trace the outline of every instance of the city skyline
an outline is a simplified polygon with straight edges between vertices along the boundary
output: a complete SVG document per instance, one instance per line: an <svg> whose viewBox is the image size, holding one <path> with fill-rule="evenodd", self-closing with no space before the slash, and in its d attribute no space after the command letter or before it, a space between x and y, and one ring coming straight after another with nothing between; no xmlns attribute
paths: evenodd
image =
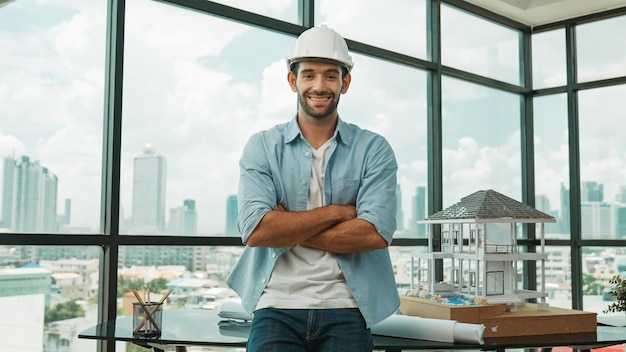
<svg viewBox="0 0 626 352"><path fill-rule="evenodd" d="M50 232L69 231L73 233L87 228L73 228L71 221L71 199L64 199L62 208L56 197L59 178L38 161L32 161L27 155L16 158L5 157L3 165L2 208L2 227L19 232ZM133 204L133 210L140 208L137 219L134 212L127 218L121 217L120 231L132 233L155 233L198 234L197 222L198 216L195 199L186 198L179 205L169 206L169 218L165 213L167 161L165 157L156 153L155 146L146 143L142 155L135 157L136 164L133 190L134 198L139 204ZM582 181L581 187L582 238L626 238L626 186L619 187L619 191L611 201L605 199L604 185L596 181ZM425 237L425 227L417 222L426 218L426 186L417 186L411 196L408 211L403 208L403 190L399 183L396 190L398 205L396 217L398 227L396 235L400 237L419 238ZM549 198L544 195L535 195L536 208L554 216L557 223L548 224L546 234L569 234L569 191L562 183L559 207L553 207ZM237 227L237 196L233 194L226 195L224 211L225 215L222 229L213 235L240 236ZM40 214L35 211L42 211L46 213L29 217L18 214ZM64 209L62 214L57 214L57 209ZM27 196L34 192L39 196ZM20 199L30 199L30 201L20 201ZM10 225L19 219L15 226ZM411 214L408 218L403 214Z"/></svg>

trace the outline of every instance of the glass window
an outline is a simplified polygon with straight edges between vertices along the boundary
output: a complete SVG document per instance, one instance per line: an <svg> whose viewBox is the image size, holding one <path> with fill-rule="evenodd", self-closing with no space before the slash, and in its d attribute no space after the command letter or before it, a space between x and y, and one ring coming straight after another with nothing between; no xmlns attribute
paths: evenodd
<svg viewBox="0 0 626 352"><path fill-rule="evenodd" d="M121 184L121 232L135 234L217 235L239 236L235 224L237 213L238 163L242 148L251 134L292 118L296 102L286 79L287 73L285 58L293 45L294 38L152 1L138 0L127 3L126 47L125 60Z"/></svg>
<svg viewBox="0 0 626 352"><path fill-rule="evenodd" d="M626 237L626 157L623 152L626 148L626 143L623 137L626 133L626 113L623 102L626 91L626 85L579 91L580 142L581 214L581 236L586 239L621 239Z"/></svg>
<svg viewBox="0 0 626 352"><path fill-rule="evenodd" d="M442 95L443 117L442 115L443 208L451 206L462 198L477 191L491 189L521 202L520 118L520 101L517 95L487 88L444 76L442 83Z"/></svg>
<svg viewBox="0 0 626 352"><path fill-rule="evenodd" d="M535 182L535 208L555 217L556 223L546 223L545 230L546 238L566 239L570 237L569 166L569 148L567 102L565 94L557 94L534 99L534 114Z"/></svg>
<svg viewBox="0 0 626 352"><path fill-rule="evenodd" d="M382 1L370 1L366 4L361 0L334 1L330 0L316 1L316 24L325 24L339 32L345 38L420 58L426 58L427 36L426 6L424 0L396 0L392 4Z"/></svg>
<svg viewBox="0 0 626 352"><path fill-rule="evenodd" d="M2 339L0 339L0 351L13 351L17 349L25 351L51 351L66 350L68 345L74 351L96 351L96 342L77 338L78 333L97 323L97 304L98 300L100 248L80 246L8 246L0 245L0 308L4 321L9 322L2 325Z"/></svg>
<svg viewBox="0 0 626 352"><path fill-rule="evenodd" d="M215 0L215 2L244 10L266 16L293 23L298 23L298 8L299 0L281 0L277 1L269 0L258 0L254 1L242 0Z"/></svg>
<svg viewBox="0 0 626 352"><path fill-rule="evenodd" d="M595 312L599 314L604 314L603 312L614 300L608 292L611 286L609 281L613 276L626 270L626 249L622 247L583 247L582 252L582 265L583 285L582 289L583 295L583 310L591 312ZM625 314L622 312L617 314Z"/></svg>
<svg viewBox="0 0 626 352"><path fill-rule="evenodd" d="M442 4L441 9L441 55L443 64L452 67L506 82L514 84L520 84L520 36L519 32L486 20L466 12L458 10L453 7Z"/></svg>
<svg viewBox="0 0 626 352"><path fill-rule="evenodd" d="M551 31L538 33L532 36L532 59L533 89L547 88L566 85L567 81L566 75L567 71L566 61L565 34L564 29L560 29Z"/></svg>
<svg viewBox="0 0 626 352"><path fill-rule="evenodd" d="M625 76L626 72L626 36L621 35L626 27L626 16L618 17L584 24L576 27L578 79L581 82Z"/></svg>
<svg viewBox="0 0 626 352"><path fill-rule="evenodd" d="M428 278L427 272L424 268L420 269L418 263L420 258L416 258L416 253L424 253L428 250L426 246L421 246L417 247L413 246L390 246L389 251L391 260L394 270L396 285L401 293L407 293L412 289L416 289L420 288L420 279L427 280Z"/></svg>
<svg viewBox="0 0 626 352"><path fill-rule="evenodd" d="M158 300L167 294L164 309L210 309L219 310L219 305L225 301L239 301L239 297L226 285L226 277L243 251L243 247L230 247L226 246L214 247L190 246L121 246L119 253L118 285L119 311L118 315L132 315L132 302L137 301L132 290L150 292L151 300Z"/></svg>
<svg viewBox="0 0 626 352"><path fill-rule="evenodd" d="M358 55L353 55L355 64L352 74L353 79L348 92L341 97L339 112L342 119L383 135L390 143L395 153L398 164L398 188L397 231L394 237L426 238L424 224L417 224L417 220L423 220L426 215L427 156L426 119L427 112L426 95L426 72Z"/></svg>
<svg viewBox="0 0 626 352"><path fill-rule="evenodd" d="M570 247L558 246L545 246L545 252L548 258L545 262L545 288L548 295L546 301L550 306L563 308L572 309L571 265L571 251ZM541 262L536 262L537 272L537 288L541 287L542 274L541 266Z"/></svg>
<svg viewBox="0 0 626 352"><path fill-rule="evenodd" d="M101 174L105 47L106 39L106 0L94 0L63 3L22 0L7 3L0 7L0 104L3 112L0 118L0 153L2 157L2 198L0 226L4 231L38 233L99 233Z"/></svg>

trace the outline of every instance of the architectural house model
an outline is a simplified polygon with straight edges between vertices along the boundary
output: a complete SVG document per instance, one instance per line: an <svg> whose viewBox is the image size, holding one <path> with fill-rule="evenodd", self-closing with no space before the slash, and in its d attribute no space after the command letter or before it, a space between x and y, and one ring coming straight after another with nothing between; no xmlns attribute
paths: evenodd
<svg viewBox="0 0 626 352"><path fill-rule="evenodd" d="M548 310L549 306L546 302L545 273L544 230L545 222L555 222L555 218L497 192L492 190L481 190L463 198L457 203L432 215L419 223L426 223L431 252L414 254L412 264L413 276L412 288L419 291L421 295L435 297L458 294L481 299L481 303L496 304L506 304L512 311L530 299L538 299L538 310ZM541 280L540 287L535 291L522 289L522 276L518 270L518 265L533 261L537 263ZM524 252L517 244L518 233L522 228L522 224L535 224L536 237L541 243L534 253ZM432 252L435 226L441 226L441 250ZM443 280L436 281L434 266L439 259L444 264Z"/></svg>

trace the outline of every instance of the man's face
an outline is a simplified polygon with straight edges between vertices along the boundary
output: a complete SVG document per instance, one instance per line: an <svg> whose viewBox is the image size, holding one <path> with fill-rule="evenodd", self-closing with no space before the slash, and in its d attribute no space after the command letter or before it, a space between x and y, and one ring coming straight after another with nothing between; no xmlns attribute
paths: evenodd
<svg viewBox="0 0 626 352"><path fill-rule="evenodd" d="M320 119L336 115L340 94L347 92L351 78L350 73L342 78L341 70L341 66L330 63L305 61L298 64L297 75L290 71L288 75L288 80L293 91L298 93L300 112L304 113L313 118Z"/></svg>

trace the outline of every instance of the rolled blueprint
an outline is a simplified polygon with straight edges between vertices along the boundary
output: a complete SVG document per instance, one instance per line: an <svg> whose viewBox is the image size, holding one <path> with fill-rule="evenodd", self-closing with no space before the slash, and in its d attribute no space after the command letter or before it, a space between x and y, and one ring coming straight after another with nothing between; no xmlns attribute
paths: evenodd
<svg viewBox="0 0 626 352"><path fill-rule="evenodd" d="M483 335L485 327L481 324L474 324L462 323L452 320L425 318L420 317L395 314L376 324L372 328L372 333L376 335L434 341L451 343L458 342L474 344L484 344Z"/></svg>

